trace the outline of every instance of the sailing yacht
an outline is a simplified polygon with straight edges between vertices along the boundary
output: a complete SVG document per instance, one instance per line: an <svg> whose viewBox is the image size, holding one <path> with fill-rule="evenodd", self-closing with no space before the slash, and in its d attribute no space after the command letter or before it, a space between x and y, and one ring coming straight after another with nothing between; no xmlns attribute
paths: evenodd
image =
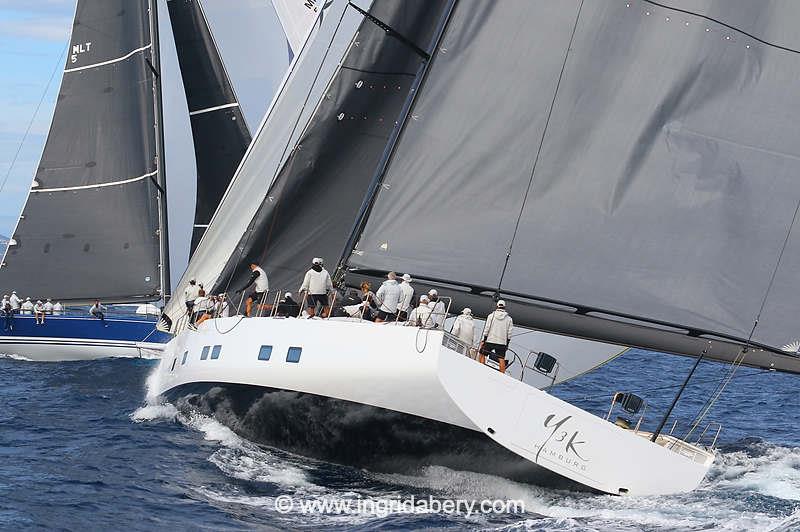
<svg viewBox="0 0 800 532"><path fill-rule="evenodd" d="M170 335L154 329L158 315L133 313L124 306L112 306L102 322L88 313L88 305L98 298L104 303L134 303L144 308L146 303L162 301L170 294L166 191L157 10L154 0L78 0L59 96L44 151L24 207L0 265L0 289L10 294L12 290L36 300L50 298L78 308L61 315L48 315L43 326L35 325L34 316L19 314L0 333L0 352L35 360L91 359L112 356L158 355ZM188 106L197 165L197 193L192 248L197 244L252 138L199 1L172 1L167 4Z"/></svg>
<svg viewBox="0 0 800 532"><path fill-rule="evenodd" d="M404 422L424 429L419 438L437 441L440 427L602 492L624 496L683 493L699 486L715 458L714 443L667 432L670 414L701 359L730 364L729 382L741 366L800 374L800 357L779 347L796 341L800 244L794 222L800 205L800 152L791 133L800 116L795 89L800 78L800 47L790 30L800 18L800 5L766 1L743 8L720 4L692 9L644 0L539 2L526 0L375 1L366 6L334 1L329 20L320 27L320 48L290 78L288 94L258 134L211 223L182 282L196 277L219 293L243 285L246 263L257 262L269 272L272 286L295 287L312 256L325 257L341 288L394 271L411 272L418 289L432 287L484 316L502 296L516 324L540 331L542 344L555 341L557 357L522 356L514 371L504 375L468 356L471 351L444 330L374 324L346 318L312 319L237 316L206 321L196 331L176 329L152 381L151 393L213 413L239 431L269 443L302 441L302 431L291 430L295 414L314 415L314 435L324 434L345 457L348 444L386 451L388 439L409 441ZM570 349L577 340L627 345L697 358L668 411L653 430L643 428L642 398L629 389L613 395L608 413L588 413L541 390L570 376L552 369L575 363ZM346 421L384 419L386 431L349 432ZM713 396L693 425L704 424ZM165 311L177 319L181 309L172 303ZM310 113L302 102L318 102Z"/></svg>

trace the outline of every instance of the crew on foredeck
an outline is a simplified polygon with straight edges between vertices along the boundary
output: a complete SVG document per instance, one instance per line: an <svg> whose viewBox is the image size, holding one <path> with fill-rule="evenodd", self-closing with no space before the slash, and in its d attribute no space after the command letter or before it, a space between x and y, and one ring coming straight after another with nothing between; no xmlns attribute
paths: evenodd
<svg viewBox="0 0 800 532"><path fill-rule="evenodd" d="M249 317L251 314L254 302L256 306L262 304L266 293L269 289L269 284L266 272L256 263L251 263L249 267L251 271L251 276L248 282L244 287L237 291L237 295L243 293L252 285L254 289L248 294L245 305L245 314Z"/></svg>
<svg viewBox="0 0 800 532"><path fill-rule="evenodd" d="M187 314L191 317L193 316L193 309L194 301L198 296L200 288L197 284L195 279L191 279L188 286L184 290L184 298L186 309Z"/></svg>
<svg viewBox="0 0 800 532"><path fill-rule="evenodd" d="M480 349L480 362L485 363L486 355L499 364L500 371L504 373L506 368L506 364L505 355L511 339L511 335L513 327L513 321L510 315L505 311L505 301L499 300L496 304L496 310L487 317Z"/></svg>
<svg viewBox="0 0 800 532"><path fill-rule="evenodd" d="M443 301L440 300L436 289L431 289L428 294L428 297L430 301L429 306L430 304L432 310L431 314L431 318L433 322L433 326L439 328L443 328L446 315L446 308Z"/></svg>
<svg viewBox="0 0 800 532"><path fill-rule="evenodd" d="M402 276L402 280L399 284L401 292L401 298L398 304L398 310L397 321L404 322L408 320L410 309L412 308L414 296L414 289L411 285L412 277L407 273Z"/></svg>
<svg viewBox="0 0 800 532"><path fill-rule="evenodd" d="M45 317L45 311L43 302L41 300L37 300L33 307L33 310L35 318L35 323L38 325L44 325Z"/></svg>
<svg viewBox="0 0 800 532"><path fill-rule="evenodd" d="M29 315L33 313L33 308L34 306L30 298L31 297L27 297L20 307L22 315L23 314Z"/></svg>
<svg viewBox="0 0 800 532"><path fill-rule="evenodd" d="M323 266L323 259L317 257L312 260L312 266L306 273L299 291L301 294L305 294L306 302L306 309L310 317L314 317L317 312L317 307L322 307L322 318L327 317L330 312L330 308L329 293L333 291L333 286L330 274Z"/></svg>
<svg viewBox="0 0 800 532"><path fill-rule="evenodd" d="M387 280L383 282L375 295L376 302L379 306L377 315L375 321L376 323L397 321L398 304L400 303L403 294L401 289L396 280L396 275L394 271L387 274Z"/></svg>
<svg viewBox="0 0 800 532"><path fill-rule="evenodd" d="M50 314L52 315L54 310L54 306L51 299L47 298L45 303L44 304L44 311L46 314Z"/></svg>
<svg viewBox="0 0 800 532"><path fill-rule="evenodd" d="M432 308L430 306L430 301L428 295L422 294L419 299L419 305L411 311L407 324L411 326L428 328L434 326L431 317Z"/></svg>
<svg viewBox="0 0 800 532"><path fill-rule="evenodd" d="M21 300L18 296L16 292L17 291L12 291L12 293L9 299L10 304L12 308L12 311L15 312L19 311L21 307Z"/></svg>

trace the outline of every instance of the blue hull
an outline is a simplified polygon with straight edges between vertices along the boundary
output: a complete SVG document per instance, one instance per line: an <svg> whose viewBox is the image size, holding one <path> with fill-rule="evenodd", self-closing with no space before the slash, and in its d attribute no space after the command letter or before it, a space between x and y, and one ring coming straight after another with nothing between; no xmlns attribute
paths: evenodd
<svg viewBox="0 0 800 532"><path fill-rule="evenodd" d="M44 325L36 325L33 315L15 315L9 331L4 319L0 317L0 353L26 359L51 361L91 359L120 356L142 356L153 353L143 353L142 344L152 344L156 347L169 341L172 336L155 329L157 321L156 317L135 315L107 318L104 322L91 316L75 315L47 316Z"/></svg>

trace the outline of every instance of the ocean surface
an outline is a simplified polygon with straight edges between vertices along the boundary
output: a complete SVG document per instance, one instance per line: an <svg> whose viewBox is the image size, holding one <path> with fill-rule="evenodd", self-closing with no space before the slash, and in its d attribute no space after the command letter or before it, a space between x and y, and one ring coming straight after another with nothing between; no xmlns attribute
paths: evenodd
<svg viewBox="0 0 800 532"><path fill-rule="evenodd" d="M169 403L145 403L147 379L158 361L131 359L60 363L40 363L4 358L0 364L0 529L119 530L381 529L626 530L799 530L800 522L800 378L740 368L708 417L721 422L720 453L708 477L697 491L677 496L617 497L542 487L494 476L433 466L403 473L385 474L305 458L282 449L264 448L242 439L212 418L179 411ZM649 401L645 424L653 426L693 362L688 359L632 350L599 370L557 388L554 393L596 413L604 415L614 390L637 391ZM686 421L698 411L729 367L704 362L675 413ZM432 511L436 503L445 501L520 500L525 508L497 513ZM305 504L315 501L329 504L325 513ZM275 505L291 500L291 510L281 514ZM620 467L647 467L630 464L620 455ZM411 506L398 507L394 501L412 501Z"/></svg>

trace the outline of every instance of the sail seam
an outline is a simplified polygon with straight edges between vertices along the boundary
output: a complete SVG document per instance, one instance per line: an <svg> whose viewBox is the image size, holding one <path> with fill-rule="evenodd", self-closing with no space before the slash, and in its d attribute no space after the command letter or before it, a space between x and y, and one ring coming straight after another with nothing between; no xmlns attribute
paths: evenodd
<svg viewBox="0 0 800 532"><path fill-rule="evenodd" d="M33 193L82 190L122 185L139 181L155 176L158 172L157 169L156 171L132 178L118 181L94 184L69 187L62 187L43 189L31 189L30 192Z"/></svg>
<svg viewBox="0 0 800 532"><path fill-rule="evenodd" d="M113 59L89 65L67 69L64 70L64 73L69 73L111 64L123 61L138 53L148 49L153 45L149 44L134 50L123 56Z"/></svg>
<svg viewBox="0 0 800 532"><path fill-rule="evenodd" d="M210 112L223 109L235 107L239 107L239 102L235 102L212 107L205 108L189 112L189 116L193 116Z"/></svg>

